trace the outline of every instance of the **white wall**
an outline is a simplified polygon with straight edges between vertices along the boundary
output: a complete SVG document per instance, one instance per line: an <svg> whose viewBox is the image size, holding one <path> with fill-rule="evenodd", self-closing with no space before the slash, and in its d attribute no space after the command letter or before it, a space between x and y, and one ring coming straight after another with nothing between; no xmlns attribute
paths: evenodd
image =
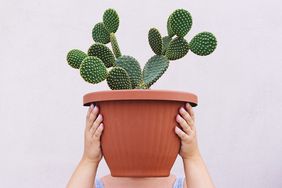
<svg viewBox="0 0 282 188"><path fill-rule="evenodd" d="M146 61L152 54L147 39L147 33L150 27L157 27L164 35L166 31L166 20L169 14L177 8L184 8L190 11L193 17L193 28L186 38L190 39L197 33L203 31L212 31L218 37L218 47L213 55L205 57L196 56L191 53L181 60L172 62L167 72L152 88L195 92L199 98L199 106L195 108L200 149L217 188L282 188L282 158L281 136L282 128L281 120L282 104L281 100L282 92L282 58L281 54L282 30L282 2L277 0L247 0L227 1L221 0L205 1L201 0L179 1L144 0L140 1L90 1L50 0L46 1L32 0L0 0L0 118L0 187L12 188L17 187L27 188L34 187L46 188L55 187L64 187L81 156L83 145L83 133L86 108L82 106L82 96L88 92L100 90L109 90L106 82L93 86L83 81L78 72L67 65L65 58L68 51L73 48L85 50L92 44L91 31L94 24L101 20L104 10L111 7L118 11L121 21L117 36L123 53L134 56L144 66ZM179 176L184 174L180 158L178 158L172 172ZM109 172L104 159L98 169L98 176L103 176Z"/></svg>

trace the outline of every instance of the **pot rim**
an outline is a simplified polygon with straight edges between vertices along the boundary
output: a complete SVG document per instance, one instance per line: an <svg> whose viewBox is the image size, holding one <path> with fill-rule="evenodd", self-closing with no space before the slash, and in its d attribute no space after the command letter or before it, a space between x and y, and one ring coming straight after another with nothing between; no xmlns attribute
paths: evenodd
<svg viewBox="0 0 282 188"><path fill-rule="evenodd" d="M83 96L83 106L88 106L92 103L103 101L124 100L163 100L176 101L189 102L193 108L194 107L197 106L198 102L198 98L195 94L188 92L181 91L167 90L160 90L140 89L129 89L125 90L117 90L97 91L88 93Z"/></svg>

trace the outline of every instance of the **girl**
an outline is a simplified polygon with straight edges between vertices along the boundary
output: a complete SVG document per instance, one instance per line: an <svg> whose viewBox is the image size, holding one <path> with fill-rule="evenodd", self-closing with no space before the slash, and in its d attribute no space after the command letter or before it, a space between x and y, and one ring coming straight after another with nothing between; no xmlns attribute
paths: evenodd
<svg viewBox="0 0 282 188"><path fill-rule="evenodd" d="M91 105L88 110L86 120L84 151L82 158L80 162L68 183L67 188L142 188L215 188L209 175L207 169L199 151L197 141L195 123L195 116L190 104L186 102L185 106L181 107L176 118L177 123L183 128L183 131L176 126L175 128L175 132L181 140L181 148L179 154L182 158L184 169L185 177L175 177L175 175L171 175L167 177L132 178L128 177L113 177L110 175L105 176L100 179L95 179L98 165L102 158L102 154L100 146L100 138L103 131L102 115L99 112L98 106Z"/></svg>

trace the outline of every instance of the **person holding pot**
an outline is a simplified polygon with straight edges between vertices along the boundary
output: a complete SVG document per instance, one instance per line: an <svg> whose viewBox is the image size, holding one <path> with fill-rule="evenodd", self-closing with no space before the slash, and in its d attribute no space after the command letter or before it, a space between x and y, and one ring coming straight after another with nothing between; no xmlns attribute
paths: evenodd
<svg viewBox="0 0 282 188"><path fill-rule="evenodd" d="M99 114L99 107L92 104L89 108L87 113L84 143L84 152L82 158L70 179L66 188L135 188L191 188L215 188L210 176L209 176L207 168L202 158L198 147L195 124L195 115L190 104L187 103L179 109L179 113L176 118L177 123L182 127L182 130L176 126L175 128L175 132L181 140L181 148L179 154L182 158L184 167L185 177L177 177L171 174L169 177L151 177L147 178L117 177L113 177L110 175L105 176L100 179L96 177L97 168L103 156L101 151L100 140L103 130L103 118L101 114Z"/></svg>

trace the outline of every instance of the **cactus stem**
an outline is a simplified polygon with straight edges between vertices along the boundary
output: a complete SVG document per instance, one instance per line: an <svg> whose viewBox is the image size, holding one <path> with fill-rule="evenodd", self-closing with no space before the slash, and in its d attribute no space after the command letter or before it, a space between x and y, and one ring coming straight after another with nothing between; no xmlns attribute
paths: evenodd
<svg viewBox="0 0 282 188"><path fill-rule="evenodd" d="M110 40L113 52L116 58L120 58L118 57L122 56L119 46L118 42L116 38L115 33L110 33Z"/></svg>

